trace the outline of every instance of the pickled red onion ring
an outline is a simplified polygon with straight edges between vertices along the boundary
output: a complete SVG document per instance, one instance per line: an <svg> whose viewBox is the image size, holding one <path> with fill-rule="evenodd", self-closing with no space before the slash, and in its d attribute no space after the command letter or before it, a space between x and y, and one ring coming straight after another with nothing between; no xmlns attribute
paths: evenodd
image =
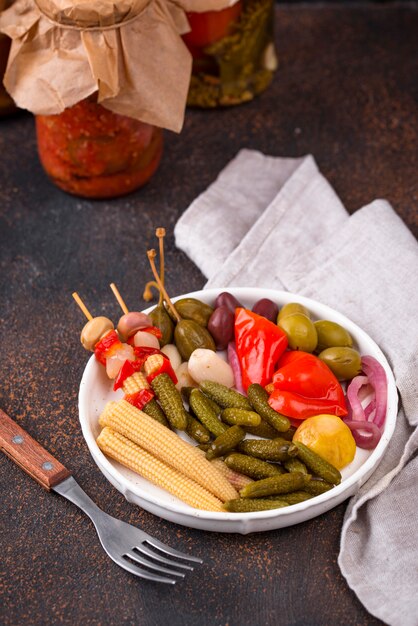
<svg viewBox="0 0 418 626"><path fill-rule="evenodd" d="M242 379L241 368L237 353L236 351L235 342L228 342L227 353L228 361L233 371L235 384L234 385L235 389L242 394L246 396L246 392L243 386Z"/></svg>
<svg viewBox="0 0 418 626"><path fill-rule="evenodd" d="M376 398L374 394L371 400L367 406L365 407L364 412L366 420L369 421L373 422L374 420L374 416L376 408Z"/></svg>
<svg viewBox="0 0 418 626"><path fill-rule="evenodd" d="M375 423L362 420L363 421L351 420L345 420L345 424L349 427L352 433L358 447L365 449L371 449L375 448L381 437L381 430Z"/></svg>
<svg viewBox="0 0 418 626"><path fill-rule="evenodd" d="M363 371L366 375L370 384L374 390L376 401L376 409L373 421L379 428L383 425L386 416L387 402L387 380L385 371L382 365L373 356L363 356L361 359L362 367Z"/></svg>
<svg viewBox="0 0 418 626"><path fill-rule="evenodd" d="M366 421L365 412L359 398L359 392L361 388L369 383L368 376L357 375L359 376L354 377L350 383L347 388L347 399L348 399L351 411L350 412L350 416L351 420L358 421Z"/></svg>

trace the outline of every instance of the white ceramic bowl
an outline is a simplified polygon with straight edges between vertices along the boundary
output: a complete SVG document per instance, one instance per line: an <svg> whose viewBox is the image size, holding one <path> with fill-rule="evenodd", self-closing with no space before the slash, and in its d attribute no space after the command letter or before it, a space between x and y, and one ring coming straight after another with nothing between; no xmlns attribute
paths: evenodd
<svg viewBox="0 0 418 626"><path fill-rule="evenodd" d="M395 428L398 398L394 378L386 359L376 343L359 327L347 318L331 308L310 299L286 292L251 288L230 288L230 292L245 306L250 307L261 298L269 298L281 306L288 302L299 302L306 306L314 319L327 319L339 323L350 332L361 354L374 356L385 369L388 382L388 395L387 412L383 434L376 448L370 451L357 448L355 460L342 471L342 483L331 490L307 501L281 509L250 513L219 513L202 511L193 508L124 467L106 457L97 446L96 441L99 431L98 418L107 401L122 397L122 391L113 392L112 383L107 377L103 368L92 356L88 362L81 381L79 393L79 414L83 435L94 460L107 479L131 502L164 519L189 527L211 531L245 534L276 529L299 523L326 512L354 494L376 469L386 449ZM221 289L209 289L186 294L212 304Z"/></svg>

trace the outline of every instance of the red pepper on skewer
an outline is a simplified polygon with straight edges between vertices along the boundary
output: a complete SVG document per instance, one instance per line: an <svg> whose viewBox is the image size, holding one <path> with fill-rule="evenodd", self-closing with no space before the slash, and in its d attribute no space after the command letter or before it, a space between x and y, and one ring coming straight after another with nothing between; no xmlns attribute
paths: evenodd
<svg viewBox="0 0 418 626"><path fill-rule="evenodd" d="M95 346L94 351L96 359L104 366L106 366L106 359L113 355L117 349L121 348L123 345L119 338L119 337L115 330L111 330L105 334Z"/></svg>

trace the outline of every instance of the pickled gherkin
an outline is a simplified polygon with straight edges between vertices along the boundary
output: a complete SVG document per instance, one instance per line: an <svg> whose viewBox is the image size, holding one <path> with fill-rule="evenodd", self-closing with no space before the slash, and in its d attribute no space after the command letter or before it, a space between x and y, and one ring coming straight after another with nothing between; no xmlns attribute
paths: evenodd
<svg viewBox="0 0 418 626"><path fill-rule="evenodd" d="M296 491L289 493L285 494L281 494L281 498L285 501L290 505L297 504L305 501L314 497L314 496L307 491L300 490L302 491ZM274 498L276 496L270 496L270 498Z"/></svg>
<svg viewBox="0 0 418 626"><path fill-rule="evenodd" d="M290 422L288 418L280 414L271 407L268 403L269 394L262 386L257 383L249 385L247 392L249 401L255 411L276 430L280 432L288 431L290 426Z"/></svg>
<svg viewBox="0 0 418 626"><path fill-rule="evenodd" d="M153 398L147 403L146 403L142 409L142 411L159 422L170 429L170 425L164 413L155 398Z"/></svg>
<svg viewBox="0 0 418 626"><path fill-rule="evenodd" d="M317 479L316 477L312 477L312 479L303 489L308 492L314 496L319 495L328 491L334 487L334 485L326 481L321 479Z"/></svg>
<svg viewBox="0 0 418 626"><path fill-rule="evenodd" d="M255 427L259 426L261 422L261 418L259 414L255 412L243 409L237 408L227 408L222 411L221 415L221 419L228 424L234 425L234 424L242 426L251 426Z"/></svg>
<svg viewBox="0 0 418 626"><path fill-rule="evenodd" d="M259 437L266 439L273 439L277 438L278 431L268 424L265 420L261 419L260 425L255 427L247 426L244 427L247 433Z"/></svg>
<svg viewBox="0 0 418 626"><path fill-rule="evenodd" d="M226 465L231 469L257 480L285 473L285 470L279 465L267 462L260 459L243 454L235 452L228 455L225 459Z"/></svg>
<svg viewBox="0 0 418 626"><path fill-rule="evenodd" d="M241 452L267 461L282 462L298 454L298 450L294 444L278 438L271 440L246 440L239 444L238 449Z"/></svg>
<svg viewBox="0 0 418 626"><path fill-rule="evenodd" d="M234 449L244 438L246 433L243 429L236 425L230 427L223 433L218 436L210 445L205 457L210 460L217 457L222 456Z"/></svg>
<svg viewBox="0 0 418 626"><path fill-rule="evenodd" d="M198 389L193 389L190 394L189 401L190 407L195 415L216 438L227 430L227 426L220 421L217 416L210 403L203 393Z"/></svg>
<svg viewBox="0 0 418 626"><path fill-rule="evenodd" d="M201 382L199 386L205 394L223 408L240 408L251 411L252 408L248 400L244 395L217 382L207 380Z"/></svg>
<svg viewBox="0 0 418 626"><path fill-rule="evenodd" d="M294 472L266 478L249 484L240 490L240 496L243 497L255 498L278 494L284 494L296 491L303 490L305 486L310 482L312 476Z"/></svg>
<svg viewBox="0 0 418 626"><path fill-rule="evenodd" d="M313 474L334 485L341 483L341 473L327 461L303 444L299 442L295 442L294 444L297 448L298 452L298 456Z"/></svg>
<svg viewBox="0 0 418 626"><path fill-rule="evenodd" d="M211 434L205 426L191 415L188 413L188 418L186 430L187 434L193 439L200 444L207 444L211 438Z"/></svg>
<svg viewBox="0 0 418 626"><path fill-rule="evenodd" d="M293 457L283 462L283 464L285 468L288 472L299 472L307 474L308 472L306 465L299 459L297 457Z"/></svg>
<svg viewBox="0 0 418 626"><path fill-rule="evenodd" d="M183 404L181 396L179 392L176 388L172 380L168 374L163 373L158 375L152 380L151 385L166 416L171 426L176 429L183 430L187 429L188 416Z"/></svg>
<svg viewBox="0 0 418 626"><path fill-rule="evenodd" d="M290 505L283 499L265 499L237 498L237 499L226 501L223 505L224 509L229 512L253 512L262 511L286 507Z"/></svg>

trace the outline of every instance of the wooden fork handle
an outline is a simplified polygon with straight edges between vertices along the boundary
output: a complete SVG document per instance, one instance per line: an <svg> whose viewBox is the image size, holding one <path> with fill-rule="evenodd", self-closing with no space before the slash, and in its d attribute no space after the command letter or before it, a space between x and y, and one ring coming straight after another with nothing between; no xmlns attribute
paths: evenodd
<svg viewBox="0 0 418 626"><path fill-rule="evenodd" d="M2 410L0 408L0 448L18 465L29 475L48 491L56 485L71 475L69 471Z"/></svg>

